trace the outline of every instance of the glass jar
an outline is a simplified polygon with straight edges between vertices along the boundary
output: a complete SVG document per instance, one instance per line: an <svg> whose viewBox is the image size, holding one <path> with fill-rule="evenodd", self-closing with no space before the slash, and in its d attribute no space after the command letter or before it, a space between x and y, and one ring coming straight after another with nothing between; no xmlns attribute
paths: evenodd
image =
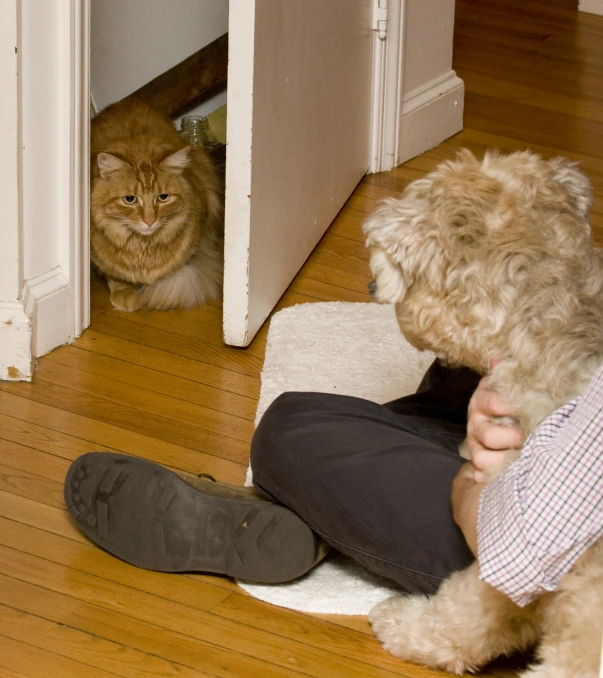
<svg viewBox="0 0 603 678"><path fill-rule="evenodd" d="M184 140L192 146L195 147L201 146L210 148L220 144L219 143L209 128L209 123L207 118L202 116L185 116L182 120L180 133Z"/></svg>

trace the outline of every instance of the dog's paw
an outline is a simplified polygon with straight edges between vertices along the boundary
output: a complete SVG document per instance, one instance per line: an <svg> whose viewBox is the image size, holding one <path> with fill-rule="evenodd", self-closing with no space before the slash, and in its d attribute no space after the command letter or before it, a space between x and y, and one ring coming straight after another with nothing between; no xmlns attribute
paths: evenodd
<svg viewBox="0 0 603 678"><path fill-rule="evenodd" d="M371 610L368 618L374 633L381 642L386 650L399 658L428 664L430 659L421 652L430 645L429 630L425 625L426 614L430 599L420 596L395 596L378 604Z"/></svg>
<svg viewBox="0 0 603 678"><path fill-rule="evenodd" d="M397 596L386 600L376 606L371 610L368 618L373 631L388 652L403 660L459 674L476 669L457 653L454 642L446 634L446 624L438 615L432 598L421 596Z"/></svg>

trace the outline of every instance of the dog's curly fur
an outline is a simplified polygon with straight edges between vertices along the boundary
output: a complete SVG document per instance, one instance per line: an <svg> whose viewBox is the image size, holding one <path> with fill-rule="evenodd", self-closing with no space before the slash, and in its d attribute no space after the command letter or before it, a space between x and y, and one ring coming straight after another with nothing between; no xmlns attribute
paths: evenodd
<svg viewBox="0 0 603 678"><path fill-rule="evenodd" d="M591 198L590 183L574 164L561 157L547 161L528 151L505 156L489 151L481 162L464 149L455 160L444 162L431 174L410 184L400 200L387 200L364 224L377 301L395 304L399 325L406 338L419 349L429 349L447 364L468 366L485 375L494 356L500 359L489 375L492 386L514 407L515 418L526 435L558 407L582 393L603 360L603 252L592 245L588 220ZM393 598L375 607L369 616L374 631L389 651L404 659L455 672L475 671L495 657L539 643L538 663L522 675L528 678L597 678L603 625L603 543L601 539L582 556L554 594L547 594L522 610L494 589L478 580L478 563L448 579L433 598L414 596Z"/></svg>

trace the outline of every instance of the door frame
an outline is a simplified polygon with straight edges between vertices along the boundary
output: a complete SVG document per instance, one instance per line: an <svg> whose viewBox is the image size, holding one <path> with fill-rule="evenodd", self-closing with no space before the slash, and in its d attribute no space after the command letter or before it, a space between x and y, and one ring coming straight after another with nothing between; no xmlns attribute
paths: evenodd
<svg viewBox="0 0 603 678"><path fill-rule="evenodd" d="M7 264L0 279L0 379L31 380L36 358L63 344L72 342L89 324L90 291L89 274L89 48L90 0L44 0L4 0L0 5L0 120L0 177L6 180L7 191L0 242Z"/></svg>
<svg viewBox="0 0 603 678"><path fill-rule="evenodd" d="M454 3L442 0L373 0L373 21L374 41L369 173L374 173L389 170L437 145L463 129L464 83L452 69L452 45L454 26ZM429 4L430 15L437 19L427 26L419 26L417 7ZM407 37L420 31L425 44L438 44L438 49L424 52L422 41L412 43ZM414 71L411 82L407 84L405 75L410 70ZM419 62L424 75L417 74Z"/></svg>
<svg viewBox="0 0 603 678"><path fill-rule="evenodd" d="M0 274L0 379L31 380L36 358L61 345L73 341L89 324L90 295L89 278L89 102L90 0L26 0L3 0L0 6L0 147L13 150L0 155L0 176L6 189L0 243L7 262ZM432 147L462 128L463 84L450 69L451 59L440 75L406 92L402 75L413 57L405 47L410 10L427 0L374 0L374 57L370 135L371 156L367 160L367 171L374 172L393 168L405 160ZM46 252L38 246L51 231L59 250ZM452 47L453 13L449 11L444 34ZM441 17L450 0L429 0ZM38 197L57 194L51 205Z"/></svg>

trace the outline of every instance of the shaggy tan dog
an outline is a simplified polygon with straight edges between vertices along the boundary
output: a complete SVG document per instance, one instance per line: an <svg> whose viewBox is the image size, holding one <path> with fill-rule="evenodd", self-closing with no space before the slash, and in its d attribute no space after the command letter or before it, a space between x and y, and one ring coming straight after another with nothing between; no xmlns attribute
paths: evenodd
<svg viewBox="0 0 603 678"><path fill-rule="evenodd" d="M461 151L455 161L445 162L429 175L408 185L402 199L386 201L365 223L377 301L395 304L399 325L406 338L419 349L429 349L450 365L465 365L485 374L494 355L501 359L491 372L491 385L516 408L514 414L525 435L562 404L582 393L603 359L603 253L592 245L588 220L591 198L590 183L574 165L561 157L548 161L527 152L503 156L489 152L480 163L469 151ZM537 644L539 662L522 675L526 678L597 678L603 627L603 543L601 539L582 556L571 572L563 578L559 589L522 609L478 578L478 564L452 575L433 597L398 596L376 606L369 616L373 629L388 651L401 658L458 673L477 670L495 657Z"/></svg>

